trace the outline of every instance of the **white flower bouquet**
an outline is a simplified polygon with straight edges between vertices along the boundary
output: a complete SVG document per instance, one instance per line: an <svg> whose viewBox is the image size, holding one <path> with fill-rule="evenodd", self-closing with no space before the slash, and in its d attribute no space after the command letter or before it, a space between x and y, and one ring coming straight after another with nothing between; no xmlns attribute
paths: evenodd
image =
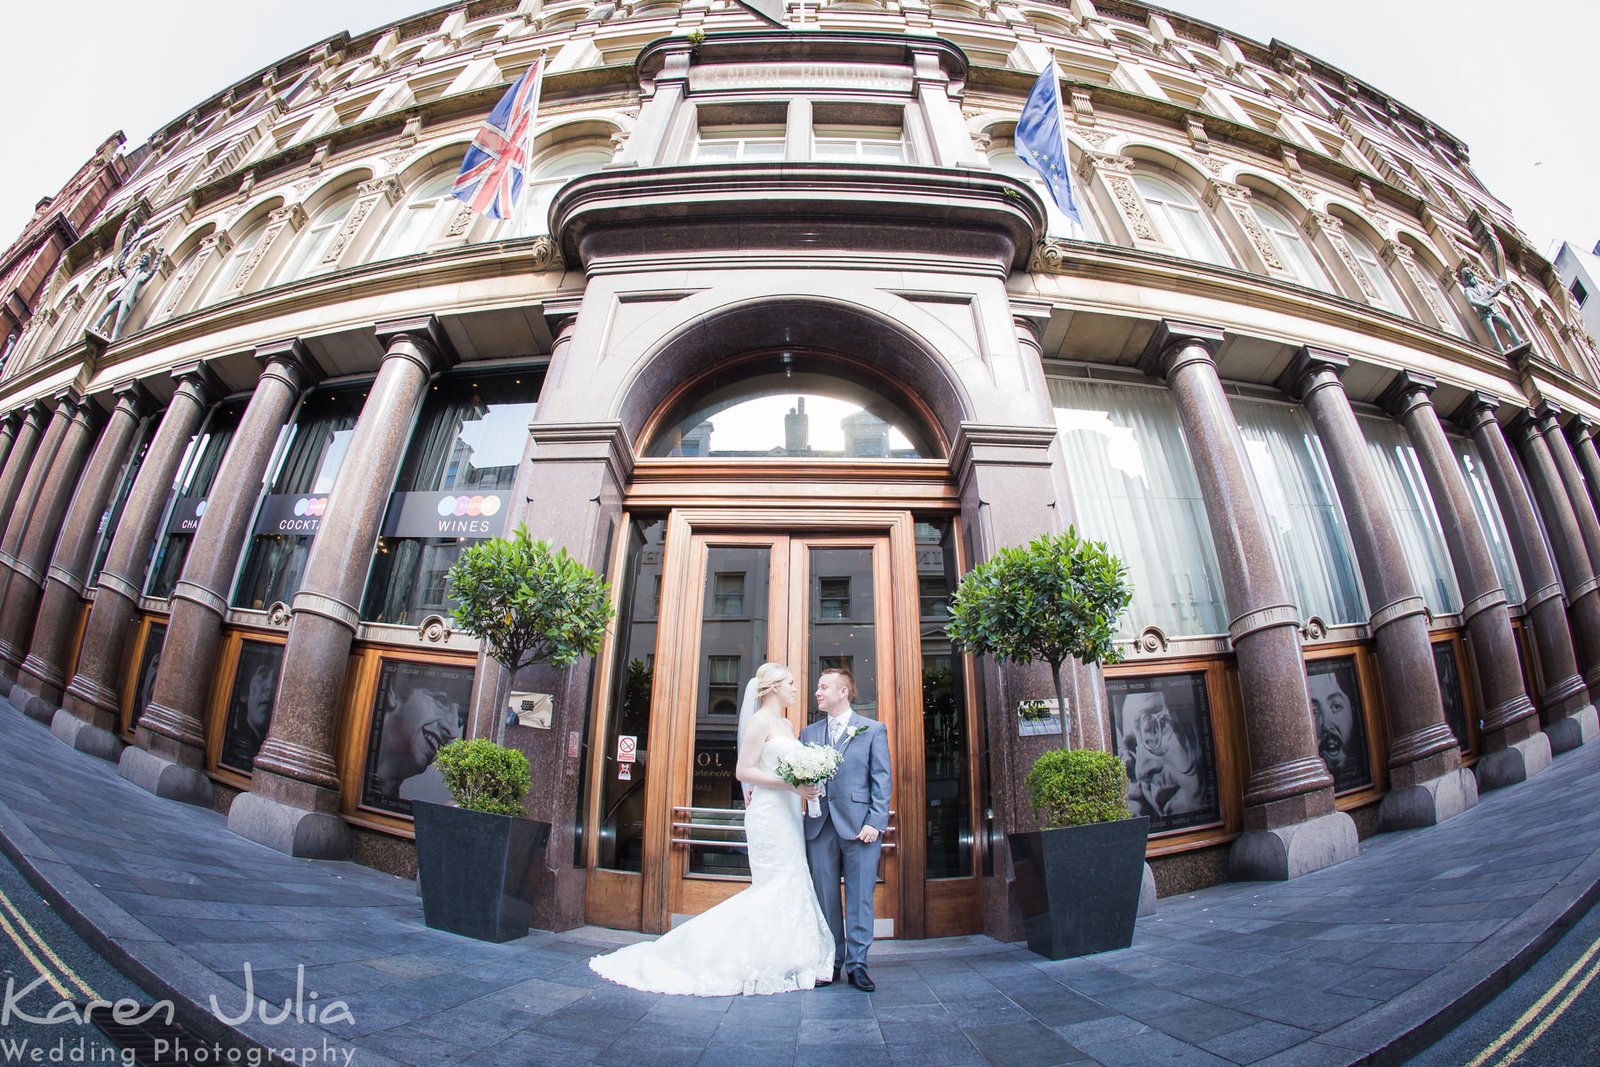
<svg viewBox="0 0 1600 1067"><path fill-rule="evenodd" d="M816 785L830 780L837 774L842 758L842 753L830 746L812 743L803 745L791 755L777 760L775 771L783 780L793 786ZM818 798L811 798L806 801L808 817L816 817L821 814Z"/></svg>

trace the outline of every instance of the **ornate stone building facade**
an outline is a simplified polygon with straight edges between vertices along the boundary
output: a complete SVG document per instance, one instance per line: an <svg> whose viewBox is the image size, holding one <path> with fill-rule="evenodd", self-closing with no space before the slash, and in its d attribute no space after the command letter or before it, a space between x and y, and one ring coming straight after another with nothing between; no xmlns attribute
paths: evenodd
<svg viewBox="0 0 1600 1067"><path fill-rule="evenodd" d="M1443 821L1594 737L1600 668L1600 524L1595 509L1600 362L1560 281L1470 169L1465 145L1396 100L1309 55L1133 3L823 2L775 29L727 0L609 4L480 0L316 45L217 93L157 133L58 267L0 380L0 673L16 704L154 793L223 810L233 830L287 852L409 869L411 802L438 795L431 752L451 736L503 733L535 767L529 814L552 823L540 923L662 929L737 889L743 868L731 755L739 687L762 659L854 670L860 710L890 725L898 783L878 907L881 933L913 937L1018 930L1005 832L1029 826L1021 775L1060 734L1125 758L1160 892L1234 878L1287 878L1354 856L1364 834ZM974 560L1071 522L1127 559L1136 588L1122 665L1074 673L1066 716L1018 716L1051 689L1041 672L966 659L942 637L945 597ZM443 576L464 544L523 523L608 575L619 614L601 654L570 669L504 678L451 623ZM542 51L548 57L524 211L504 224L474 216L449 194L466 147L494 102ZM1060 216L1014 153L1013 126L1037 70L1059 69L1081 225Z"/></svg>

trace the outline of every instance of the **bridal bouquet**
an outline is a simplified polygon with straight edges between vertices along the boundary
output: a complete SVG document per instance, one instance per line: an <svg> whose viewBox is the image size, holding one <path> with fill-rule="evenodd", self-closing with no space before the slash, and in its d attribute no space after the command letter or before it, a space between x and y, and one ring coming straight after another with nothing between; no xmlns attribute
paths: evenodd
<svg viewBox="0 0 1600 1067"><path fill-rule="evenodd" d="M777 760L776 773L786 782L793 786L821 784L831 779L837 774L842 758L841 752L830 746L813 743L803 745L791 755ZM820 815L820 805L817 798L809 798L807 802L807 817L816 817Z"/></svg>

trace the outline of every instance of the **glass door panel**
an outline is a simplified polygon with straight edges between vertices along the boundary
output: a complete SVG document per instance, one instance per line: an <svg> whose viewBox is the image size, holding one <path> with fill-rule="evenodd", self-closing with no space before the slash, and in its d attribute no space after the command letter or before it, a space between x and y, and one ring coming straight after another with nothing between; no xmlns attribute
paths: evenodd
<svg viewBox="0 0 1600 1067"><path fill-rule="evenodd" d="M808 680L802 684L802 693L808 694L823 670L844 669L853 676L857 693L851 707L858 713L869 718L878 719L878 629L875 605L874 547L870 545L841 548L818 547L809 545L804 563L809 574L809 601L807 642L810 652ZM807 721L817 718L813 707Z"/></svg>

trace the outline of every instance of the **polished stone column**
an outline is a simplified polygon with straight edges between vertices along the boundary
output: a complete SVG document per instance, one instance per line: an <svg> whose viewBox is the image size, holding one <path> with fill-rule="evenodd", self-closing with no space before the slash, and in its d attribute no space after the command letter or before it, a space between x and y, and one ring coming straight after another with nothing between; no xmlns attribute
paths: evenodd
<svg viewBox="0 0 1600 1067"><path fill-rule="evenodd" d="M334 756L334 726L359 617L359 602L394 479L431 376L455 362L449 345L432 316L380 324L376 333L387 349L358 420L292 605L292 613L270 731L254 761L252 790L233 801L227 824L233 831L290 855L341 859L349 855L349 829L339 813L339 778Z"/></svg>
<svg viewBox="0 0 1600 1067"><path fill-rule="evenodd" d="M103 420L97 407L88 400L64 399L62 409L70 404L75 408L41 487L12 563L12 575L0 613L0 680L14 683L30 642L45 577L44 573L61 533L64 518Z"/></svg>
<svg viewBox="0 0 1600 1067"><path fill-rule="evenodd" d="M1535 408L1534 417L1543 436L1578 523L1583 545L1596 575L1600 575L1600 518L1597 514L1581 471L1560 422L1561 408L1547 401L1542 401Z"/></svg>
<svg viewBox="0 0 1600 1067"><path fill-rule="evenodd" d="M51 410L43 401L35 401L22 412L3 468L0 468L0 517L11 514L42 438L44 429L50 418Z"/></svg>
<svg viewBox="0 0 1600 1067"><path fill-rule="evenodd" d="M142 420L151 405L147 390L134 381L115 390L118 398L83 473L61 526L42 589L27 652L10 695L11 702L34 718L50 723L59 707L71 637L80 614L85 584L100 522L130 456ZM9 633L18 590L16 581L0 622L0 629Z"/></svg>
<svg viewBox="0 0 1600 1067"><path fill-rule="evenodd" d="M30 520L49 477L55 457L81 402L75 390L67 389L57 394L55 407L16 489L9 507L5 513L4 532L0 537L0 608L3 608L6 593L15 570L17 557ZM7 688L14 677L1 679Z"/></svg>
<svg viewBox="0 0 1600 1067"><path fill-rule="evenodd" d="M1564 594L1528 491L1518 471L1495 414L1499 399L1489 394L1476 391L1457 412L1458 421L1472 434L1507 526L1508 537L1526 590L1523 608L1535 644L1537 667L1540 673L1539 712L1546 731L1582 734L1582 728L1556 727L1563 720L1576 717L1594 722L1597 718L1588 689L1580 675ZM1548 759L1530 747L1524 750L1528 774L1548 766ZM1543 747L1546 752L1551 746L1547 735Z"/></svg>
<svg viewBox="0 0 1600 1067"><path fill-rule="evenodd" d="M1319 755L1299 640L1299 618L1275 561L1265 510L1246 458L1242 438L1224 394L1213 357L1223 335L1217 328L1162 321L1140 364L1169 383L1196 471L1218 555L1231 618L1229 633L1236 655L1251 770L1245 788L1244 831L1230 851L1230 877L1239 880L1286 879L1352 858L1358 851L1356 827L1349 816L1335 810L1332 778Z"/></svg>
<svg viewBox="0 0 1600 1067"><path fill-rule="evenodd" d="M1539 512L1543 518L1567 599L1568 618L1577 654L1578 667L1591 696L1600 684L1600 583L1582 540L1577 520L1544 437L1531 413L1523 414L1512 429ZM1591 740L1600 729L1600 718L1591 710L1556 721L1545 721L1545 730L1554 753L1562 753Z"/></svg>
<svg viewBox="0 0 1600 1067"><path fill-rule="evenodd" d="M52 732L78 749L111 761L118 758L123 748L117 733L120 710L118 675L146 576L158 526L188 444L198 431L208 408L224 391L207 366L195 362L172 371L178 384L133 485L96 584L96 590L75 670L63 693L62 709L52 721Z"/></svg>
<svg viewBox="0 0 1600 1067"><path fill-rule="evenodd" d="M1594 442L1594 435L1600 428L1595 422L1581 415L1575 415L1569 424L1573 432L1573 450L1584 476L1591 505L1600 508L1600 452Z"/></svg>
<svg viewBox="0 0 1600 1067"><path fill-rule="evenodd" d="M1484 754L1477 767L1479 786L1488 790L1521 781L1544 766L1537 711L1528 696L1503 587L1467 486L1430 397L1437 381L1426 375L1402 371L1384 396L1385 405L1406 429L1421 466L1442 528L1464 604L1462 609L1481 706L1481 740Z"/></svg>
<svg viewBox="0 0 1600 1067"><path fill-rule="evenodd" d="M0 417L0 470L3 470L11 448L15 441L16 435L23 419L23 411L15 409Z"/></svg>
<svg viewBox="0 0 1600 1067"><path fill-rule="evenodd" d="M1370 621L1389 724L1389 788L1379 808L1379 826L1386 830L1432 825L1474 806L1477 800L1477 782L1462 767L1458 745L1446 722L1431 650L1425 604L1419 596L1362 433L1339 376L1350 363L1345 355L1306 347L1299 352L1282 380L1290 395L1298 395L1316 427L1335 482L1372 611Z"/></svg>
<svg viewBox="0 0 1600 1067"><path fill-rule="evenodd" d="M319 378L314 363L298 341L287 340L258 348L256 355L265 367L217 474L182 573L171 596L171 614L149 706L140 710L134 745L121 753L118 772L142 788L165 797L210 806L212 784L203 769L205 741L203 718L228 608L226 599L242 547L248 537L256 500L281 429L294 411L301 392Z"/></svg>

